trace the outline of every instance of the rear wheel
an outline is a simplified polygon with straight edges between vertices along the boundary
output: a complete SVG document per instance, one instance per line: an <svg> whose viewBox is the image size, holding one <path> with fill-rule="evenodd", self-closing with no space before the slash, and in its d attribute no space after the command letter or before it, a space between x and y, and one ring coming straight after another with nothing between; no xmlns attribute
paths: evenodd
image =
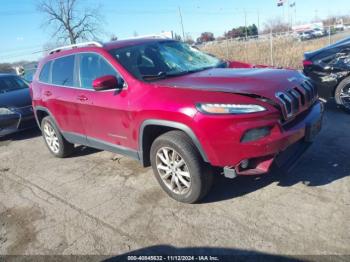
<svg viewBox="0 0 350 262"><path fill-rule="evenodd" d="M170 131L170 132L163 134L154 141L151 148L151 161L154 173L159 183L163 189L169 196L178 201L186 203L193 203L197 202L205 196L209 191L212 185L213 177L210 171L210 167L203 161L197 149L190 138L184 133L180 131Z"/></svg>
<svg viewBox="0 0 350 262"><path fill-rule="evenodd" d="M61 158L68 156L73 152L74 148L74 144L69 143L62 135L59 131L59 130L50 116L46 116L42 121L41 124L41 128L43 137L46 145L51 153L55 156Z"/></svg>
<svg viewBox="0 0 350 262"><path fill-rule="evenodd" d="M347 78L346 78L342 81L340 83L337 87L335 93L335 99L337 104L341 105L341 106L346 112L350 113L350 77L349 77Z"/></svg>

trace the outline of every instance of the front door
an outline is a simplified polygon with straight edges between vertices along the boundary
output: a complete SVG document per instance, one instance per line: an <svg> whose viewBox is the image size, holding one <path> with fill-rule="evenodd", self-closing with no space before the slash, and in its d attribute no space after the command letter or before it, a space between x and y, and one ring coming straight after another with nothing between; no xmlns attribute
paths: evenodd
<svg viewBox="0 0 350 262"><path fill-rule="evenodd" d="M128 112L128 94L127 89L113 90L95 91L92 86L93 80L99 77L107 75L115 75L122 84L122 78L108 61L100 55L96 53L81 53L79 56L79 68L80 88L77 94L77 101L79 101L79 110L83 118L83 124L85 128L88 141L91 146L95 147L106 148L109 146L128 147L130 138L128 134L130 122ZM107 146L107 147L99 146L99 144Z"/></svg>

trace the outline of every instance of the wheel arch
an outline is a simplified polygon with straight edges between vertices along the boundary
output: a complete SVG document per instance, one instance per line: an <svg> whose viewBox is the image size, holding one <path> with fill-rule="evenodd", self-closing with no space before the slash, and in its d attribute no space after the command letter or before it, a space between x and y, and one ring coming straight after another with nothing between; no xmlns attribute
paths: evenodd
<svg viewBox="0 0 350 262"><path fill-rule="evenodd" d="M336 98L336 93L339 86L340 85L343 83L341 82L348 81L350 82L350 72L349 70L348 74L339 79L336 86L334 88L333 93L333 97L334 97L337 104L338 104L338 102Z"/></svg>
<svg viewBox="0 0 350 262"><path fill-rule="evenodd" d="M40 106L36 106L34 109L34 113L36 121L40 129L41 129L41 123L44 117L49 116L52 118L55 123L56 126L59 127L57 122L56 120L50 111L46 107Z"/></svg>
<svg viewBox="0 0 350 262"><path fill-rule="evenodd" d="M333 97L335 97L336 91L338 87L341 83L342 82L345 80L350 79L350 71L344 76L343 76L337 80L337 83L334 87L332 93L333 91Z"/></svg>
<svg viewBox="0 0 350 262"><path fill-rule="evenodd" d="M205 162L209 162L205 152L202 146L197 137L194 133L191 128L186 125L182 123L171 121L165 120L152 119L148 120L145 120L142 124L139 131L139 153L140 161L145 167L150 165L150 157L149 155L151 146L154 140L159 136L169 131L178 130L182 131L190 137L197 149L201 156Z"/></svg>

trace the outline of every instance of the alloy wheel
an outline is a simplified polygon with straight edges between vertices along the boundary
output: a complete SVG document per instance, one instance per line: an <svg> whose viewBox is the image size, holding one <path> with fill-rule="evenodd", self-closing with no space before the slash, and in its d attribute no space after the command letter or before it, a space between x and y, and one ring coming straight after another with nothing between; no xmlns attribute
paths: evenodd
<svg viewBox="0 0 350 262"><path fill-rule="evenodd" d="M173 192L177 194L185 194L189 191L191 184L191 176L187 164L181 155L173 149L168 147L162 147L157 151L156 158L156 164L158 172L162 180L167 187Z"/></svg>
<svg viewBox="0 0 350 262"><path fill-rule="evenodd" d="M349 85L344 86L341 91L339 96L341 103L345 108L350 109L350 84L347 84Z"/></svg>
<svg viewBox="0 0 350 262"><path fill-rule="evenodd" d="M52 152L56 154L59 152L60 148L59 140L56 133L54 129L50 123L46 122L44 125L44 137L45 139L47 144Z"/></svg>

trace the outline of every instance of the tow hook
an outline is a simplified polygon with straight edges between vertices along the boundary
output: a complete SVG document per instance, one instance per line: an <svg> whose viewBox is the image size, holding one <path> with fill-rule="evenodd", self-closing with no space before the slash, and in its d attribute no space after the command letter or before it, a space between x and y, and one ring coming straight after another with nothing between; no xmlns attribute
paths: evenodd
<svg viewBox="0 0 350 262"><path fill-rule="evenodd" d="M237 175L237 174L234 168L235 167L228 166L224 167L223 172L223 173L226 178L232 179L238 176Z"/></svg>
<svg viewBox="0 0 350 262"><path fill-rule="evenodd" d="M320 102L321 106L321 111L324 112L325 110L325 105L327 102L328 101L322 98L318 98L318 99L321 103Z"/></svg>
<svg viewBox="0 0 350 262"><path fill-rule="evenodd" d="M318 98L320 102L321 101L323 103L327 103L327 100L323 98Z"/></svg>

